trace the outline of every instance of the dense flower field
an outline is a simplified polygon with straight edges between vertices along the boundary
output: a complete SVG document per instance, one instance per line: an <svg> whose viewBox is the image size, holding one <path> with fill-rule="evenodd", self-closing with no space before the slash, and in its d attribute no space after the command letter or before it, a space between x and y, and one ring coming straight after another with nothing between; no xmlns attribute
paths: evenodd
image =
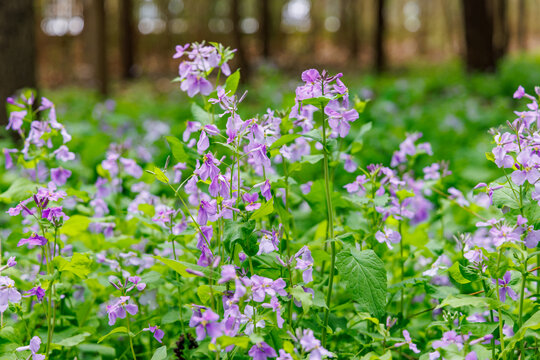
<svg viewBox="0 0 540 360"><path fill-rule="evenodd" d="M147 123L143 131L126 130L125 140L110 144L105 154L72 152L68 119L57 119L55 104L30 92L8 99L10 114L8 129L20 139L4 150L6 170L12 178L11 186L0 195L8 218L1 244L0 281L0 352L2 359L324 359L538 359L540 271L539 267L540 137L539 87L531 97L521 85L513 95L523 104L517 112L506 114L511 120L492 130L493 149L485 155L501 175L497 180L470 188L452 186L452 169L447 162L432 162L432 146L418 133L410 133L383 164L358 165L372 124L361 119L368 102L348 92L346 76L310 69L303 72L297 84L294 106L244 118L239 113L249 93L237 93L241 73L227 66L235 52L216 43L178 45L174 58L179 60L179 77L174 80L192 101L190 118L183 119L182 132L170 134L168 124L155 120ZM463 219L476 225L471 233L452 232ZM96 169L83 166L82 157L102 156ZM155 163L159 152L168 154L165 163Z"/></svg>

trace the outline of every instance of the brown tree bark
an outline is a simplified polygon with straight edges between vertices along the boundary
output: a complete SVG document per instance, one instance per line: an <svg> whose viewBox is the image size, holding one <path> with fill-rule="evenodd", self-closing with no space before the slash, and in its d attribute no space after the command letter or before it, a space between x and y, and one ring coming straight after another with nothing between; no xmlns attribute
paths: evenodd
<svg viewBox="0 0 540 360"><path fill-rule="evenodd" d="M493 44L495 56L495 61L497 61L503 57L508 52L509 38L508 8L508 0L492 0L492 9L494 21L494 31Z"/></svg>
<svg viewBox="0 0 540 360"><path fill-rule="evenodd" d="M7 114L5 106L5 102L6 98L12 95L18 90L25 87L30 87L35 88L37 84L36 77L36 59L35 26L33 0L4 0L0 2L0 116L0 126L4 127L7 122Z"/></svg>
<svg viewBox="0 0 540 360"><path fill-rule="evenodd" d="M359 29L362 23L361 18L361 4L363 0L348 0L348 17L350 33L350 50L352 59L356 62L360 51Z"/></svg>
<svg viewBox="0 0 540 360"><path fill-rule="evenodd" d="M260 0L260 10L259 8L260 16L260 21L259 19L260 27L259 33L260 35L260 41L262 45L262 56L266 59L270 58L271 54L271 33L272 15L270 5L270 0Z"/></svg>
<svg viewBox="0 0 540 360"><path fill-rule="evenodd" d="M243 43L243 38L240 27L241 18L240 9L240 0L232 0L231 5L231 20L233 24L233 29L232 31L234 46L237 50L236 55L238 62L242 72L242 77L243 81L247 80L249 77L250 70L246 55L245 50Z"/></svg>
<svg viewBox="0 0 540 360"><path fill-rule="evenodd" d="M119 15L120 52L121 60L121 75L123 79L131 79L135 77L135 37L134 39L135 34L133 20L133 0L120 0Z"/></svg>
<svg viewBox="0 0 540 360"><path fill-rule="evenodd" d="M518 0L518 6L517 25L517 29L516 33L517 43L520 50L527 50L527 18L528 18L526 10L526 0Z"/></svg>
<svg viewBox="0 0 540 360"><path fill-rule="evenodd" d="M465 33L465 58L466 66L468 71L495 71L496 59L493 43L494 31L493 17L489 8L488 0L462 0L462 5Z"/></svg>
<svg viewBox="0 0 540 360"><path fill-rule="evenodd" d="M84 4L87 16L85 30L89 51L89 57L93 70L93 79L96 87L101 94L105 96L108 94L108 80L106 50L106 32L105 9L105 0L86 0Z"/></svg>
<svg viewBox="0 0 540 360"><path fill-rule="evenodd" d="M386 0L375 0L375 10L376 26L374 34L374 51L375 55L374 64L375 70L380 73L386 69L387 63L386 54L384 44L384 39L386 30L385 11Z"/></svg>

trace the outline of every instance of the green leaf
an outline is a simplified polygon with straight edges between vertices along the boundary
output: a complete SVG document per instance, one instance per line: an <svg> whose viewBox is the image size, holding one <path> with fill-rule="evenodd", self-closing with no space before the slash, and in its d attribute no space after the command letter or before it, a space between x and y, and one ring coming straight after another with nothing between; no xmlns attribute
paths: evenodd
<svg viewBox="0 0 540 360"><path fill-rule="evenodd" d="M84 341L87 337L91 335L90 333L86 332L60 340L54 344L60 346L65 347L72 347L78 345Z"/></svg>
<svg viewBox="0 0 540 360"><path fill-rule="evenodd" d="M487 307L492 310L500 308L504 306L504 303L492 298L479 297L463 294L459 294L457 295L452 295L443 300L442 303L437 306L437 308L442 308L446 306L457 308L466 306L477 307Z"/></svg>
<svg viewBox="0 0 540 360"><path fill-rule="evenodd" d="M208 304L210 299L213 293L215 297L215 295L223 292L226 291L226 287L222 285L213 285L211 289L209 285L202 284L204 285L200 285L197 289L197 294L201 300L204 304Z"/></svg>
<svg viewBox="0 0 540 360"><path fill-rule="evenodd" d="M138 210L142 212L147 216L149 217L153 217L155 213L155 209L153 205L144 203L138 205Z"/></svg>
<svg viewBox="0 0 540 360"><path fill-rule="evenodd" d="M230 92L229 96L232 96L236 91L239 83L240 77L240 72L241 71L237 70L227 78L225 84L225 90L226 92Z"/></svg>
<svg viewBox="0 0 540 360"><path fill-rule="evenodd" d="M154 256L154 258L160 261L165 264L165 265L178 273L183 277L195 277L196 275L191 274L187 272L186 273L187 266L186 266L180 262L175 260L169 259L159 256Z"/></svg>
<svg viewBox="0 0 540 360"><path fill-rule="evenodd" d="M115 348L108 346L104 345L92 344L80 344L80 345L76 347L83 353L97 353L104 356L109 357L115 357L116 353L116 352Z"/></svg>
<svg viewBox="0 0 540 360"><path fill-rule="evenodd" d="M261 205L262 206L251 214L250 219L254 220L265 217L266 216L270 214L274 211L273 202L273 198L267 202Z"/></svg>
<svg viewBox="0 0 540 360"><path fill-rule="evenodd" d="M371 250L360 251L354 248L350 248L340 252L337 256L336 265L342 280L346 286L347 292L354 300L358 302L362 309L377 317L384 316L386 304L387 282L386 272L383 261Z"/></svg>
<svg viewBox="0 0 540 360"><path fill-rule="evenodd" d="M109 332L109 333L103 336L98 340L98 344L100 343L110 336L114 334L121 333L128 334L127 328L125 327L117 327L113 329Z"/></svg>
<svg viewBox="0 0 540 360"><path fill-rule="evenodd" d="M225 224L224 231L224 244L230 254L231 254L235 243L239 243L246 255L253 256L257 254L258 250L258 246L257 242L258 238L256 232L254 231L256 222L253 220L246 222L230 221Z"/></svg>
<svg viewBox="0 0 540 360"><path fill-rule="evenodd" d="M169 179L168 178L159 167L154 167L153 170L154 175L157 180L163 183L167 184L169 183Z"/></svg>
<svg viewBox="0 0 540 360"><path fill-rule="evenodd" d="M460 284L465 284L470 283L470 281L464 277L460 271L460 264L456 261L448 270L448 271L450 275L454 280Z"/></svg>
<svg viewBox="0 0 540 360"><path fill-rule="evenodd" d="M521 341L525 337L527 330L536 330L540 329L540 311L537 311L527 320L515 334L507 344L507 348L503 354L507 354L509 352L513 350L517 343Z"/></svg>
<svg viewBox="0 0 540 360"><path fill-rule="evenodd" d="M200 122L203 126L206 125L211 124L211 115L195 103L192 103L191 109L192 115L193 113L194 120Z"/></svg>
<svg viewBox="0 0 540 360"><path fill-rule="evenodd" d="M56 266L60 272L70 272L75 275L82 279L86 278L91 271L92 261L87 255L79 253L74 253L69 261L60 256L55 257L53 261Z"/></svg>
<svg viewBox="0 0 540 360"><path fill-rule="evenodd" d="M6 203L19 202L31 196L38 187L35 183L23 177L18 177L9 187L7 190L0 194L0 201Z"/></svg>
<svg viewBox="0 0 540 360"><path fill-rule="evenodd" d="M60 230L60 234L64 234L73 237L75 237L83 233L87 230L90 223L91 223L91 219L88 217L80 215L72 215L69 219L65 221L61 229Z"/></svg>
<svg viewBox="0 0 540 360"><path fill-rule="evenodd" d="M155 351L151 359L152 360L163 360L167 359L167 346L162 346Z"/></svg>
<svg viewBox="0 0 540 360"><path fill-rule="evenodd" d="M222 348L229 347L227 346L234 345L240 347L246 350L248 346L250 341L249 337L245 336L232 337L225 335L218 338L218 341Z"/></svg>
<svg viewBox="0 0 540 360"><path fill-rule="evenodd" d="M286 134L281 137L272 144L268 150L272 150L280 147L293 141L299 137L301 136L298 134Z"/></svg>
<svg viewBox="0 0 540 360"><path fill-rule="evenodd" d="M307 162L311 164L314 164L318 162L324 158L324 155L320 154L316 154L314 155L306 155L302 157L302 162Z"/></svg>
<svg viewBox="0 0 540 360"><path fill-rule="evenodd" d="M302 100L302 104L305 105L313 105L320 109L321 107L323 108L328 104L331 99L327 97L323 96L318 97Z"/></svg>
<svg viewBox="0 0 540 360"><path fill-rule="evenodd" d="M313 304L313 297L311 293L305 292L303 288L299 285L295 285L290 291L290 293L294 298L302 303L302 308L303 306L304 311L308 311L309 309Z"/></svg>
<svg viewBox="0 0 540 360"><path fill-rule="evenodd" d="M188 156L184 148L185 145L177 138L172 136L166 136L165 138L167 141L169 145L173 155L177 162L186 162Z"/></svg>
<svg viewBox="0 0 540 360"><path fill-rule="evenodd" d="M504 206L514 209L519 209L520 207L519 201L517 199L516 195L507 182L503 187L493 192L493 205L500 208ZM495 183L489 186L499 185Z"/></svg>

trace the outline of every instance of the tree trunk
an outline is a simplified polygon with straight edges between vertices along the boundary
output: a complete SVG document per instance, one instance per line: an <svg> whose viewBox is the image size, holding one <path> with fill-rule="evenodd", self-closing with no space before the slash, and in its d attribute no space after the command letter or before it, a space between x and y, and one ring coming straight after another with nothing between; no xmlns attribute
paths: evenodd
<svg viewBox="0 0 540 360"><path fill-rule="evenodd" d="M243 44L241 31L240 26L241 19L240 10L240 0L232 0L231 7L231 18L233 25L233 30L232 32L234 45L237 50L236 55L238 60L239 66L242 70L242 79L246 81L249 77L249 73L250 71Z"/></svg>
<svg viewBox="0 0 540 360"><path fill-rule="evenodd" d="M465 33L465 54L466 66L468 71L495 71L496 59L493 44L494 31L493 18L488 5L488 0L462 0L463 13Z"/></svg>
<svg viewBox="0 0 540 360"><path fill-rule="evenodd" d="M262 56L266 59L270 58L271 46L270 47L271 35L271 27L272 19L270 5L270 0L260 0L260 39L262 46Z"/></svg>
<svg viewBox="0 0 540 360"><path fill-rule="evenodd" d="M359 28L362 24L361 19L361 13L360 6L362 0L348 0L348 19L350 26L350 47L351 57L355 63L357 59L359 54L360 47L359 40Z"/></svg>
<svg viewBox="0 0 540 360"><path fill-rule="evenodd" d="M5 107L5 102L6 98L12 95L19 89L26 87L36 88L36 54L35 31L33 0L0 1L0 105L0 124L3 128L7 122L7 113Z"/></svg>
<svg viewBox="0 0 540 360"><path fill-rule="evenodd" d="M95 85L101 94L105 96L108 94L108 77L107 70L106 47L106 43L105 0L86 0L85 5L86 13L88 14L85 29L89 50L89 57L93 70L93 76Z"/></svg>
<svg viewBox="0 0 540 360"><path fill-rule="evenodd" d="M492 0L492 7L494 22L494 34L493 43L495 55L495 60L497 61L503 57L507 53L509 41L509 36L508 11L508 0Z"/></svg>
<svg viewBox="0 0 540 360"><path fill-rule="evenodd" d="M386 67L386 54L384 46L384 37L386 29L385 14L385 8L386 0L376 0L376 4L375 8L376 14L376 26L374 39L375 61L375 70L378 72L382 72Z"/></svg>
<svg viewBox="0 0 540 360"><path fill-rule="evenodd" d="M526 10L526 0L518 0L518 7L517 28L516 35L517 39L517 43L520 50L527 50L527 18L528 18Z"/></svg>
<svg viewBox="0 0 540 360"><path fill-rule="evenodd" d="M123 79L131 79L135 77L135 64L134 59L135 49L135 45L133 21L133 0L120 0L119 19L120 46L121 66L121 75Z"/></svg>

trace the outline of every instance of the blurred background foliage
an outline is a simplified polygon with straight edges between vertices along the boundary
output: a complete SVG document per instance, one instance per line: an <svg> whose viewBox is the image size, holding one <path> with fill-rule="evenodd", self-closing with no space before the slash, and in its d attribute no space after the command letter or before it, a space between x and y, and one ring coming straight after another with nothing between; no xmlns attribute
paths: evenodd
<svg viewBox="0 0 540 360"><path fill-rule="evenodd" d="M176 76L178 61L171 58L175 45L195 41L216 41L238 49L233 66L242 68L243 88L248 91L247 100L242 104L241 115L246 118L265 112L267 108L285 109L293 103L294 89L300 80L300 71L312 67L343 73L352 96L370 100L365 111L354 125L358 129L365 123L372 122L372 128L357 159L362 166L374 161L388 163L391 154L407 133L418 131L424 133L424 140L432 143L436 160L449 160L455 183L468 187L494 176L483 154L489 147L488 129L513 119L514 102L510 97L519 83L530 90L540 83L540 24L536 19L540 11L540 0L183 0L21 0L0 2L0 58L0 95L3 99L24 87L34 87L57 104L60 118L74 134L73 150L80 152L83 164L94 168L103 157L109 143L118 139L122 127L137 126L142 133L147 120L160 120L170 124L177 137L192 116L186 100L171 80ZM6 114L2 110L0 120L7 121Z"/></svg>

